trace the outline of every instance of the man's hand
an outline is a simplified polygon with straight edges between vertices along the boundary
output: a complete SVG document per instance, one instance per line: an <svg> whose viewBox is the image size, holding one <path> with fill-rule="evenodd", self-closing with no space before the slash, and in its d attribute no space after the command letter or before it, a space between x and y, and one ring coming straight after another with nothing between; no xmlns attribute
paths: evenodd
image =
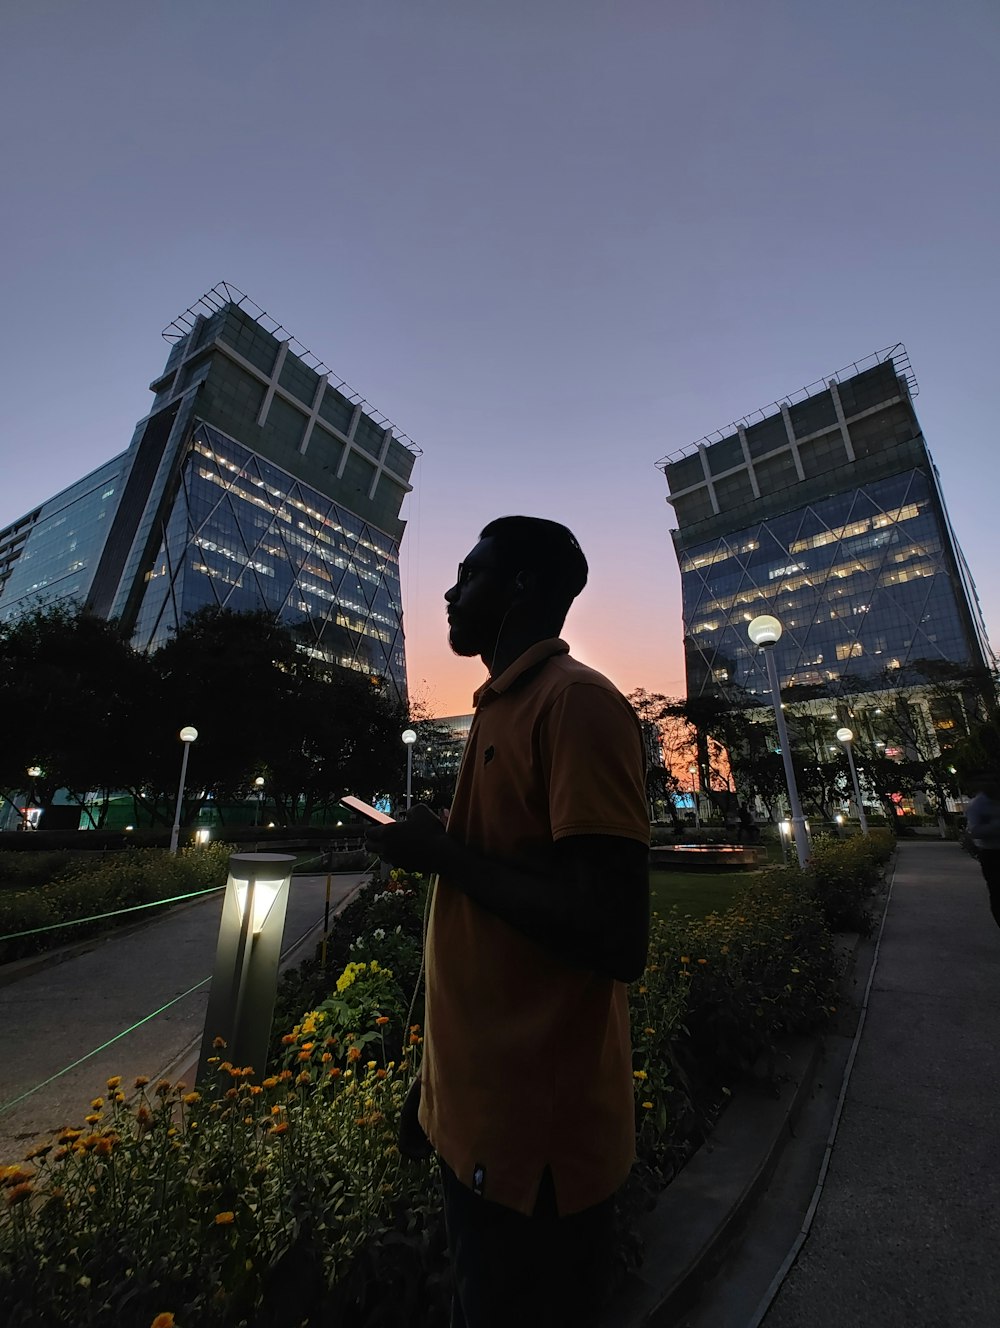
<svg viewBox="0 0 1000 1328"><path fill-rule="evenodd" d="M373 824L368 827L365 848L393 866L415 871L436 872L441 870L446 850L446 834L444 825L428 806L417 803L408 813L405 820L386 824Z"/></svg>

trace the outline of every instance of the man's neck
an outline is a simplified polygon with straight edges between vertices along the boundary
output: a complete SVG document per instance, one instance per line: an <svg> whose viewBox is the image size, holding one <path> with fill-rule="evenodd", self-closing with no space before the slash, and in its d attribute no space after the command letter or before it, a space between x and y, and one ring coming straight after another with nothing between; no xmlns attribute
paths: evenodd
<svg viewBox="0 0 1000 1328"><path fill-rule="evenodd" d="M509 634L505 631L501 633L492 660L484 654L482 658L492 680L498 678L518 659L528 650L539 642L552 639L558 636L559 630L550 624L543 627L524 625L520 627L512 627Z"/></svg>

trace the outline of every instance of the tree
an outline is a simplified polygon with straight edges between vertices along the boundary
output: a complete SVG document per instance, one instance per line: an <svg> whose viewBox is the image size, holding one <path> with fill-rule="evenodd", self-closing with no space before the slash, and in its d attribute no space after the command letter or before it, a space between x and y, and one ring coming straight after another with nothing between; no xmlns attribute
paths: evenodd
<svg viewBox="0 0 1000 1328"><path fill-rule="evenodd" d="M124 786L143 749L142 718L156 684L148 659L131 648L115 624L73 606L58 604L41 608L0 627L0 707L4 716L4 740L0 753L0 784L7 798L26 787L26 768L38 765L42 771L33 791L43 804L51 801L57 789L65 789L70 799L85 808L94 792L99 795L99 812L90 814L94 828L103 825L112 791Z"/></svg>

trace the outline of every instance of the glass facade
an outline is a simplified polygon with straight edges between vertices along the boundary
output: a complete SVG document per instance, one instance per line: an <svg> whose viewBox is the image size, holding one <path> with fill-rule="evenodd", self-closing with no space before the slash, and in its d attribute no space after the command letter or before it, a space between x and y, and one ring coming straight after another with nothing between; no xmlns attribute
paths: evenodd
<svg viewBox="0 0 1000 1328"><path fill-rule="evenodd" d="M84 602L120 496L120 485L125 459L122 454L45 503L34 517L0 534L0 559L9 573L0 588L0 620L11 620L45 603L57 601ZM4 548L10 544L9 556L4 557Z"/></svg>
<svg viewBox="0 0 1000 1328"><path fill-rule="evenodd" d="M769 691L763 664L747 636L747 623L759 614L773 614L781 621L784 632L774 651L781 685L818 687L830 693L865 691L866 681L930 661L973 667L979 665L960 606L965 593L954 572L950 544L932 482L925 471L916 469L876 480L680 551L689 695L732 688L762 696Z"/></svg>
<svg viewBox="0 0 1000 1328"><path fill-rule="evenodd" d="M180 469L179 486L164 523L162 542L148 572L132 638L139 648L156 649L189 614L208 604L240 611L266 610L298 632L306 649L317 658L390 679L401 694L406 692L398 542L271 462L207 424L198 423Z"/></svg>

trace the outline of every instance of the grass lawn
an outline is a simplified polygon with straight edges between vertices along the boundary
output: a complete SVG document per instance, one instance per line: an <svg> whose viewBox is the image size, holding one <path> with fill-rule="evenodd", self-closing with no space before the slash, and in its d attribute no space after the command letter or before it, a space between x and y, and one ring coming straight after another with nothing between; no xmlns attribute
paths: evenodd
<svg viewBox="0 0 1000 1328"><path fill-rule="evenodd" d="M744 888L750 874L742 871L728 871L721 873L651 870L650 875L651 908L664 915L675 905L681 915L703 916L714 911L722 912L731 905L735 896Z"/></svg>

